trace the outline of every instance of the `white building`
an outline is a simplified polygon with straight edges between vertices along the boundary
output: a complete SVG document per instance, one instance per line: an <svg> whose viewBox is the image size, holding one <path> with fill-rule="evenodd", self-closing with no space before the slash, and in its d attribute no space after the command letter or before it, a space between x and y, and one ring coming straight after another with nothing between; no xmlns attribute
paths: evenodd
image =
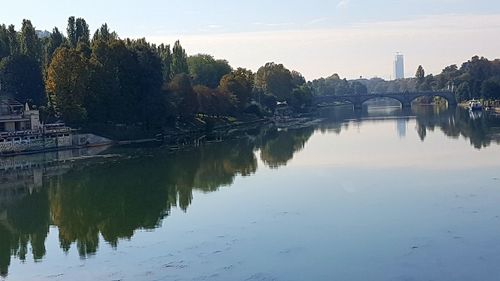
<svg viewBox="0 0 500 281"><path fill-rule="evenodd" d="M405 78L404 71L404 55L399 53L397 53L395 57L394 64L394 76L396 80Z"/></svg>
<svg viewBox="0 0 500 281"><path fill-rule="evenodd" d="M23 105L15 100L10 98L4 97L0 97L0 133L10 132L29 131L27 130L35 131L39 130L41 127L38 110L31 110L27 104Z"/></svg>

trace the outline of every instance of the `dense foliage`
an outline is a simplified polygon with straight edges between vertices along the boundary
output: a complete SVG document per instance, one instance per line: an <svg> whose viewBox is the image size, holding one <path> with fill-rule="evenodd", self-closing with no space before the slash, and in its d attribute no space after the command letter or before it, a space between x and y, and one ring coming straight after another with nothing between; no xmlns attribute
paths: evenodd
<svg viewBox="0 0 500 281"><path fill-rule="evenodd" d="M81 18L69 17L65 37L57 28L41 37L29 20L23 20L21 31L16 31L14 26L0 25L0 95L9 96L35 107L44 109L54 119L61 119L70 124L84 126L94 124L137 126L152 131L158 131L169 126L174 126L179 118L188 119L199 115L222 116L232 115L272 113L277 101L289 101L298 111L311 102L311 92L301 74L287 69L282 64L268 63L255 74L249 70L241 68L233 69L226 60L216 59L210 55L202 54L188 56L178 40L173 46L152 44L143 39L121 39L104 24L91 35L88 24Z"/></svg>

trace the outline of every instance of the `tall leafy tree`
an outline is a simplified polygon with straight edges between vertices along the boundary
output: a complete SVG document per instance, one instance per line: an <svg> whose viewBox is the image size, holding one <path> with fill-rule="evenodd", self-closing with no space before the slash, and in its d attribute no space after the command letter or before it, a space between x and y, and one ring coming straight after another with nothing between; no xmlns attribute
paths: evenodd
<svg viewBox="0 0 500 281"><path fill-rule="evenodd" d="M93 45L91 61L95 64L95 70L91 72L92 83L91 84L92 91L86 103L89 114L89 119L94 122L102 122L106 120L116 123L125 123L130 124L137 120L137 107L139 104L140 86L138 80L139 71L137 60L133 53L127 47L123 41L106 42L98 40Z"/></svg>
<svg viewBox="0 0 500 281"><path fill-rule="evenodd" d="M68 18L67 34L69 43L71 47L77 47L78 43L81 42L85 44L90 45L90 35L89 26L83 18L76 18L72 16Z"/></svg>
<svg viewBox="0 0 500 281"><path fill-rule="evenodd" d="M108 23L104 23L99 29L97 29L93 36L92 40L92 44L93 44L97 41L100 41L109 42L113 40L117 40L118 38L118 34L117 36L116 32L111 32L107 24Z"/></svg>
<svg viewBox="0 0 500 281"><path fill-rule="evenodd" d="M88 92L89 84L89 62L76 50L63 47L57 50L48 69L46 83L46 90L48 94L50 103L57 115L69 123L78 124L84 122L87 117L87 112L84 105L84 101Z"/></svg>
<svg viewBox="0 0 500 281"><path fill-rule="evenodd" d="M89 27L85 20L82 18L77 18L75 23L76 41L77 43L81 42L85 44L90 45L90 32Z"/></svg>
<svg viewBox="0 0 500 281"><path fill-rule="evenodd" d="M2 86L1 92L0 94L10 96L18 100L23 103L28 103L32 105L40 106L45 104L45 94L42 74L39 63L32 58L24 55L17 55L13 56L10 56L2 60L0 64L0 82Z"/></svg>
<svg viewBox="0 0 500 281"><path fill-rule="evenodd" d="M55 51L58 48L64 43L64 36L60 32L57 27L54 27L54 28L47 41L44 47L44 63L45 67L48 67Z"/></svg>
<svg viewBox="0 0 500 281"><path fill-rule="evenodd" d="M31 21L24 19L22 25L20 36L20 53L32 59L37 61L41 61L41 43L37 35L36 36L36 31L31 22Z"/></svg>
<svg viewBox="0 0 500 281"><path fill-rule="evenodd" d="M198 102L197 95L192 86L190 77L187 74L183 73L175 76L169 84L167 90L169 94L168 95L169 100L173 103L178 110L178 115L186 117L190 116L198 111Z"/></svg>
<svg viewBox="0 0 500 281"><path fill-rule="evenodd" d="M292 84L294 88L300 87L306 83L306 81L304 77L300 72L294 70L291 72L292 80Z"/></svg>
<svg viewBox="0 0 500 281"><path fill-rule="evenodd" d="M76 47L77 42L76 25L76 21L74 16L72 16L68 18L67 30L66 28L67 34L68 42L71 47Z"/></svg>
<svg viewBox="0 0 500 281"><path fill-rule="evenodd" d="M172 53L169 45L160 44L158 47L158 53L160 57L162 64L162 70L164 84L170 82L171 78L172 68Z"/></svg>
<svg viewBox="0 0 500 281"><path fill-rule="evenodd" d="M185 51L182 47L180 43L180 41L176 41L173 47L172 52L172 59L171 72L170 74L171 78L179 74L188 74L189 72L187 60L187 56Z"/></svg>
<svg viewBox="0 0 500 281"><path fill-rule="evenodd" d="M0 60L5 57L9 56L10 54L10 43L8 31L7 26L6 28L5 24L1 24L0 27Z"/></svg>
<svg viewBox="0 0 500 281"><path fill-rule="evenodd" d="M425 71L423 67L421 66L423 65L419 65L417 69L415 77L416 77L419 82L423 82L423 81L425 78Z"/></svg>
<svg viewBox="0 0 500 281"><path fill-rule="evenodd" d="M193 85L202 85L206 86L210 88L215 88L218 86L221 79L224 75L228 74L233 70L229 64L226 60L215 60L212 56L204 54L200 54L193 56L191 56L187 59L189 71L193 79Z"/></svg>
<svg viewBox="0 0 500 281"><path fill-rule="evenodd" d="M265 94L275 96L279 100L286 100L291 93L293 88L291 72L287 69L281 64L277 64L270 62L259 68L256 74L255 79L255 87L261 91Z"/></svg>
<svg viewBox="0 0 500 281"><path fill-rule="evenodd" d="M155 49L144 39L140 40L137 40L132 49L137 59L138 67L138 81L141 92L140 99L138 105L138 113L141 121L145 124L147 129L158 128L163 122L163 118L165 114L163 99L161 95L161 88L163 83L162 66L162 62Z"/></svg>
<svg viewBox="0 0 500 281"><path fill-rule="evenodd" d="M240 109L244 109L249 102L251 97L253 88L254 80L254 75L252 71L243 68L239 68L228 75L223 76L220 82L220 90L223 92L234 94L237 100L237 104Z"/></svg>
<svg viewBox="0 0 500 281"><path fill-rule="evenodd" d="M9 44L10 55L18 55L20 52L20 45L17 31L15 29L14 25L9 25L7 32L8 32Z"/></svg>
<svg viewBox="0 0 500 281"><path fill-rule="evenodd" d="M494 77L486 80L482 83L481 90L481 97L487 99L500 99L500 77Z"/></svg>

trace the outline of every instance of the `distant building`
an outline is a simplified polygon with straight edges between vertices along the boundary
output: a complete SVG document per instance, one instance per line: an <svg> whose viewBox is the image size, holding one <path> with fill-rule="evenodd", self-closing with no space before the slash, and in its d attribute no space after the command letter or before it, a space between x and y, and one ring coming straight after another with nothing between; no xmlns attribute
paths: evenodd
<svg viewBox="0 0 500 281"><path fill-rule="evenodd" d="M395 57L394 64L394 76L396 80L405 78L404 73L404 55L399 53L397 53Z"/></svg>
<svg viewBox="0 0 500 281"><path fill-rule="evenodd" d="M40 30L36 30L35 32L38 38L41 39L47 38L50 37L51 33L49 31L43 30L45 31Z"/></svg>

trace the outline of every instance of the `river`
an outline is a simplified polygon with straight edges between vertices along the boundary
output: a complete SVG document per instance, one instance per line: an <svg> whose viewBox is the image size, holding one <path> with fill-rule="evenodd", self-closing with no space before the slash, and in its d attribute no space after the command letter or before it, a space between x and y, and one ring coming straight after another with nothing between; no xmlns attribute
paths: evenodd
<svg viewBox="0 0 500 281"><path fill-rule="evenodd" d="M369 107L357 113L348 108L324 109L321 113L322 121L296 128L281 128L267 126L247 132L234 139L174 150L160 147L124 147L83 153L102 157L79 160L81 152L68 152L0 159L0 279L11 280L328 280L498 280L500 273L500 118L488 114L474 115L463 109L415 105L411 110L389 107Z"/></svg>

